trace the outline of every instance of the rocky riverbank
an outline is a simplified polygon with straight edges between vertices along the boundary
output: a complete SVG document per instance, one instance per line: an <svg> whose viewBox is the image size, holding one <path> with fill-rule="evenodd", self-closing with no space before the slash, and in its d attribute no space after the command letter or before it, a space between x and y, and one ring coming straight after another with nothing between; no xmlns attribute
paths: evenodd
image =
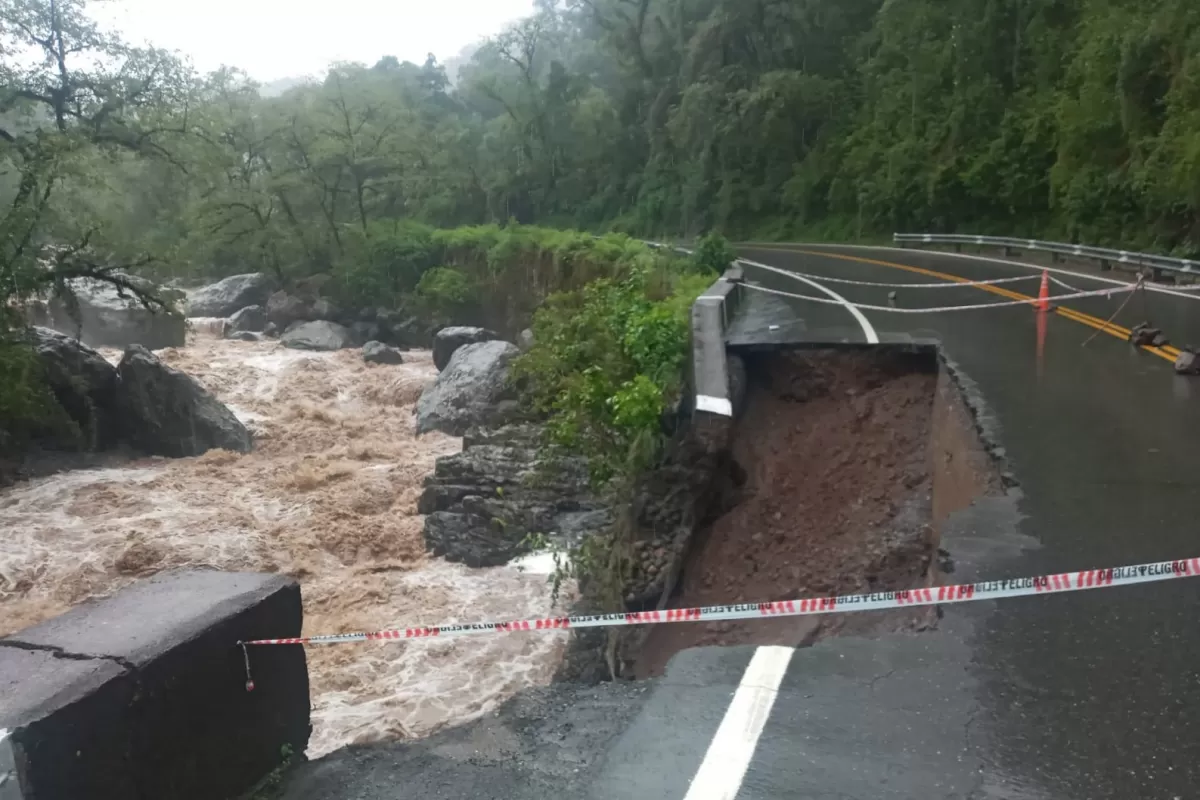
<svg viewBox="0 0 1200 800"><path fill-rule="evenodd" d="M709 452L693 439L686 418L668 421L676 431L665 464L644 477L629 508L619 510L592 489L585 459L547 445L543 422L522 411L508 375L519 348L482 329L453 329L438 333L434 345L435 361L445 364L436 381L425 390L417 406L417 430L464 434L462 452L439 458L417 505L425 516L425 544L432 554L475 567L501 564L528 553L534 542L561 552L574 550L590 535L614 536L616 552L608 573L584 582L577 612L610 612L663 607L672 595L695 530L710 517L721 512L732 491L729 461ZM622 636L619 642L594 633L573 637L569 655L559 672L560 679L594 681L630 674L639 638ZM609 580L620 581L618 608L599 584Z"/></svg>
<svg viewBox="0 0 1200 800"><path fill-rule="evenodd" d="M99 465L33 479L0 493L0 634L43 620L91 597L107 595L135 579L178 567L278 572L298 577L303 587L307 633L315 633L554 614L546 576L513 565L477 570L427 556L417 501L437 458L460 452L459 439L438 433L415 437L414 405L436 374L429 351L405 352L403 365L368 364L359 350L322 353L291 350L274 341L244 342L191 333L188 346L155 353L162 366L191 376L253 433L255 448L246 454L218 448L198 457L168 458L113 451ZM483 715L522 688L548 682L561 658L566 635L423 642L418 646L348 646L310 651L315 728L310 755L320 755L345 744L420 735ZM123 357L119 350L100 350L107 371Z"/></svg>

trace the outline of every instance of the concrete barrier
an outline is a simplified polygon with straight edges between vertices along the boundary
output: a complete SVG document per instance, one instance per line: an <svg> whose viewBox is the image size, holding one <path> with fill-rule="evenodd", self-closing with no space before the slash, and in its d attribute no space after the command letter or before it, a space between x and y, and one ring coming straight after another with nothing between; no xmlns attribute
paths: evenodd
<svg viewBox="0 0 1200 800"><path fill-rule="evenodd" d="M735 413L733 389L731 385L731 371L726 351L726 330L744 291L740 285L743 275L741 267L734 265L693 304L691 333L692 345L691 380L693 389L694 409L693 422L698 438L709 452L718 452L727 446Z"/></svg>
<svg viewBox="0 0 1200 800"><path fill-rule="evenodd" d="M300 635L302 619L300 589L294 580L270 575L191 571L169 573L137 583L108 599L87 603L44 623L0 639L0 800L217 800L243 795L289 756L304 753L310 732L307 666L303 648L266 648L252 655L256 689L248 694L242 653L236 642L259 637Z"/></svg>

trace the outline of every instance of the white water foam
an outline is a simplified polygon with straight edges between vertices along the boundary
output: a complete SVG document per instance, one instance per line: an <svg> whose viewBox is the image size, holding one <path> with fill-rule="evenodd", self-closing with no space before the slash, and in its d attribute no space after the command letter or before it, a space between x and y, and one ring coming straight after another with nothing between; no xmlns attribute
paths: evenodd
<svg viewBox="0 0 1200 800"><path fill-rule="evenodd" d="M198 378L256 432L256 451L245 456L217 450L193 459L143 459L115 468L63 473L0 491L0 635L39 622L91 597L108 595L138 578L179 567L282 572L299 579L305 600L305 634L515 618L562 613L551 606L546 566L538 560L487 570L473 570L426 557L416 501L437 457L458 451L461 440L436 434L415 438L411 406L436 373L429 353L411 353L403 366L366 365L357 351L314 353L287 350L272 342L244 343L194 335L189 347L159 351L163 361ZM309 653L314 729L309 754L313 758L350 743L424 734L489 712L520 689L549 681L566 643L563 634L310 648Z"/></svg>
<svg viewBox="0 0 1200 800"><path fill-rule="evenodd" d="M200 336L222 338L227 330L230 320L223 317L191 317L186 320L187 329L190 333Z"/></svg>

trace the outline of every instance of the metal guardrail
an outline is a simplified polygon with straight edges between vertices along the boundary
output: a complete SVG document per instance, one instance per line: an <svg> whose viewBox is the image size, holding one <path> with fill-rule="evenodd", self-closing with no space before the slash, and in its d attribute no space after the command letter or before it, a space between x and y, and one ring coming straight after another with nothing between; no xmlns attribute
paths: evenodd
<svg viewBox="0 0 1200 800"><path fill-rule="evenodd" d="M1147 268L1153 271L1156 280L1164 273L1200 276L1200 262L1186 259L1095 247L1017 238L947 234L908 234L896 233L893 240L899 244L926 244L971 245L1002 248L1007 256L1014 251L1030 251L1050 253L1054 258L1063 257L1098 261L1102 269L1110 269L1117 265L1133 268Z"/></svg>

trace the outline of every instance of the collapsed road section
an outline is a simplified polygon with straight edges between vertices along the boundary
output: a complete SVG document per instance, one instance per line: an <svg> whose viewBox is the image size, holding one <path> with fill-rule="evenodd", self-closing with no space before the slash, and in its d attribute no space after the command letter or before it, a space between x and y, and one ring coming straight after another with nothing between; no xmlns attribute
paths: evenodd
<svg viewBox="0 0 1200 800"><path fill-rule="evenodd" d="M939 537L948 517L981 496L1002 492L1003 484L957 386L935 346L904 346L744 350L745 387L726 460L731 496L714 502L715 514L698 526L667 608L859 592L882 592L930 586L940 578ZM861 641L936 628L938 611L928 607L863 614L648 626L628 630L636 680L585 687L570 682L525 692L487 718L420 741L352 748L299 768L287 781L284 796L290 800L337 796L380 798L432 796L575 797L683 796L746 664L750 645L808 645L831 635ZM504 635L541 636L534 630Z"/></svg>
<svg viewBox="0 0 1200 800"><path fill-rule="evenodd" d="M1000 482L957 389L933 347L887 346L875 348L768 350L745 352L746 400L733 432L730 460L736 490L728 510L697 533L670 608L903 590L929 586L937 578L940 521L978 496L999 490ZM866 634L927 628L936 621L930 610L850 617L768 619L749 623L724 622L656 627L646 635L635 669L639 678L662 674L670 658L686 648L714 645L804 645L836 633Z"/></svg>

